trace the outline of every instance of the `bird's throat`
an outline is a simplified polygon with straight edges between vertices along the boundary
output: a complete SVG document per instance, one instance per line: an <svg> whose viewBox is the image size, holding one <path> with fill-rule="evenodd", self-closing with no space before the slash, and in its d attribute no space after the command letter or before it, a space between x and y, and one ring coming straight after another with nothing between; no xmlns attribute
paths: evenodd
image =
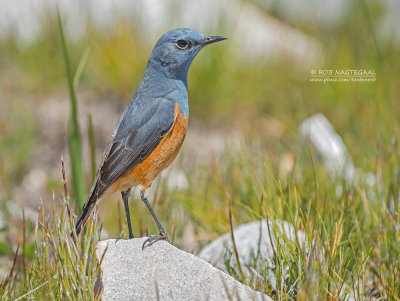
<svg viewBox="0 0 400 301"><path fill-rule="evenodd" d="M158 64L153 62L152 60L149 60L144 76L137 92L138 94L144 93L147 95L151 94L155 98L165 98L176 102L179 106L183 114L187 117L189 116L188 98L187 81L187 71L185 70L180 74L170 74L171 70L167 70Z"/></svg>

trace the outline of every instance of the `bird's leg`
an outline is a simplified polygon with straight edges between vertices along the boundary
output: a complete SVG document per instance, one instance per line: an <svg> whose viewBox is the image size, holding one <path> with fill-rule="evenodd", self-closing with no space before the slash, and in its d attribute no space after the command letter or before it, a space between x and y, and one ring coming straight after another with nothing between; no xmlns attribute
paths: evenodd
<svg viewBox="0 0 400 301"><path fill-rule="evenodd" d="M130 195L131 189L127 189L129 190L123 191L121 193L124 204L127 221L128 225L129 233L129 239L135 238L134 237L132 230L130 216L128 201Z"/></svg>
<svg viewBox="0 0 400 301"><path fill-rule="evenodd" d="M145 195L145 190L142 189L140 192L142 201L144 202L151 214L158 227L159 231L159 235L154 235L149 237L143 244L142 249L144 249L147 243L148 244L150 245L157 241L162 239L165 240L170 243L170 242L167 235L165 231L154 212Z"/></svg>

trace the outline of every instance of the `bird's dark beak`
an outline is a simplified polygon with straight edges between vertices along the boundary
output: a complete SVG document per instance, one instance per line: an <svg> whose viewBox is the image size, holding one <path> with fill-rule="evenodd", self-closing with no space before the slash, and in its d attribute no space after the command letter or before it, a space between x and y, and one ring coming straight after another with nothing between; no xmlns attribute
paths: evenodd
<svg viewBox="0 0 400 301"><path fill-rule="evenodd" d="M203 46L224 40L228 39L226 38L228 37L220 36L209 36L205 38L203 42Z"/></svg>

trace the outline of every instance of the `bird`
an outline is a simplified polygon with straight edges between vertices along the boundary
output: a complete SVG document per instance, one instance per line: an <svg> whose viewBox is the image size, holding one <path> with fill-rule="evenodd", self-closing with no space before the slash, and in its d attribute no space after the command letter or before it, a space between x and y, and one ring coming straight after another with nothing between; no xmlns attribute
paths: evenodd
<svg viewBox="0 0 400 301"><path fill-rule="evenodd" d="M159 234L150 236L143 244L143 248L161 239L170 242L166 232L159 221L148 200L148 192L154 179L159 175L161 171L168 167L177 155L185 138L188 127L189 110L187 76L190 65L198 53L207 45L227 39L223 36L207 36L193 29L187 28L179 28L167 32L161 36L155 45L151 53L142 79L133 98L124 110L117 123L114 131L104 150L102 160L98 168L95 179L81 213L75 224L76 236L80 234L96 204L102 199L113 193L120 192L124 205L129 233L129 239L134 238L132 230L128 201L132 187L140 186L140 196L153 218L159 230Z"/></svg>

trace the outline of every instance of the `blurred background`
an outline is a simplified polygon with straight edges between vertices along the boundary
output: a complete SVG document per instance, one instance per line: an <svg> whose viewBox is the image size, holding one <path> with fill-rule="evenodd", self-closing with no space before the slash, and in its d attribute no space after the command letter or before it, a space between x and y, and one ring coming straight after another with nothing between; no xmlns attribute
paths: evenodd
<svg viewBox="0 0 400 301"><path fill-rule="evenodd" d="M260 185L254 175L271 173L283 181L290 178L297 164L310 165L306 158L319 148L301 138L308 135L298 129L303 121L318 113L323 114L337 134L357 173L373 171L368 179L374 183L383 145L389 145L399 133L400 96L400 2L396 0L308 0L304 1L286 0L224 0L180 1L176 0L122 1L95 0L85 1L50 0L22 1L0 0L0 276L6 273L11 265L16 246L24 244L26 260L34 257L34 248L29 236L35 226L40 205L50 208L53 201L60 207L64 191L61 170L61 156L63 156L72 200L77 199L70 180L72 171L68 145L68 122L71 117L71 105L57 15L58 7L65 33L71 68L79 71L79 79L75 83L82 147L84 190L89 191L92 181L91 146L95 146L95 156L98 162L120 114L133 96L140 81L153 45L164 32L179 27L190 27L210 35L222 35L230 38L202 51L191 66L188 78L190 113L190 129L178 159L154 185L152 194L166 223L171 222L167 231L176 233L177 244L186 250L196 252L202 242L210 240L228 229L226 208L222 205L213 211L213 198L225 198L225 183L233 199L246 200L248 194L239 183L248 173L253 185ZM316 70L374 70L376 82L312 82L309 77ZM100 216L104 223L104 237L115 237L126 232L126 226L115 223L115 216L121 216L121 201L118 195L100 204ZM151 218L136 196L132 204L135 229L142 234L155 231ZM321 155L315 157L315 169L324 169L319 180L323 181L330 176ZM220 193L213 195L208 184L212 182ZM186 210L171 210L176 201ZM89 115L92 120L94 137L90 138ZM252 220L249 216L242 217L237 209L238 220ZM261 196L262 188L255 188L255 198ZM248 168L232 168L234 161L237 166L252 166ZM178 225L183 222L188 226L184 229ZM305 184L303 191L313 190ZM216 177L223 174L220 182Z"/></svg>

